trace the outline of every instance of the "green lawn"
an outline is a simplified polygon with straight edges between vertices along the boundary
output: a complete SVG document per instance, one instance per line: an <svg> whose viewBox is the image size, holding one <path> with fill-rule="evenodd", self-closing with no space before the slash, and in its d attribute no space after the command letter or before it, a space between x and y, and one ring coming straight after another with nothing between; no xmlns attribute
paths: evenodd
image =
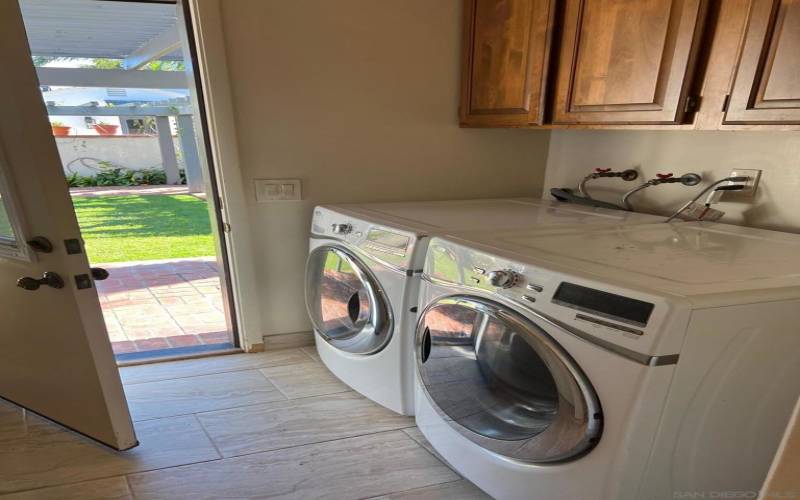
<svg viewBox="0 0 800 500"><path fill-rule="evenodd" d="M5 208L2 203L2 199L0 199L0 236L7 237L13 237L15 236L6 212Z"/></svg>
<svg viewBox="0 0 800 500"><path fill-rule="evenodd" d="M94 263L100 263L208 256L215 255L214 245L206 202L190 195L128 195L122 196L75 197L73 201L90 261Z"/></svg>

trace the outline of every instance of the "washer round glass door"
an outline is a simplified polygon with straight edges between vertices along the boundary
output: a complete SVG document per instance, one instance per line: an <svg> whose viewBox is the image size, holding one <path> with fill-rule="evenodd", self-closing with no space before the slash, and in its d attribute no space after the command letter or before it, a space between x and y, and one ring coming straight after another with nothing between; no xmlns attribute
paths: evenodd
<svg viewBox="0 0 800 500"><path fill-rule="evenodd" d="M484 448L509 458L532 463L548 463L574 459L588 452L599 440L602 428L602 416L598 399L588 380L572 359L543 329L527 318L497 303L477 297L452 296L435 301L422 313L417 330L417 365L425 393L439 414L458 432Z"/></svg>
<svg viewBox="0 0 800 500"><path fill-rule="evenodd" d="M378 282L363 263L351 253L341 248L325 245L312 250L307 263L306 276L306 304L310 318L317 333L325 340L338 349L346 352L358 354L370 354L381 350L390 340L392 329L392 320L389 305Z"/></svg>

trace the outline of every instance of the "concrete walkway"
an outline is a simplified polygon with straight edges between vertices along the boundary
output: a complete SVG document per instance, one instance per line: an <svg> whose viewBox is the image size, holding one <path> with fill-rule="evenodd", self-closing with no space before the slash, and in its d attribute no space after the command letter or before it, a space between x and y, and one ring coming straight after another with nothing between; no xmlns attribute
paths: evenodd
<svg viewBox="0 0 800 500"><path fill-rule="evenodd" d="M110 278L96 283L112 347L117 354L180 347L231 342L231 336L226 325L217 266L214 257L202 257L185 259L98 264L92 264L110 271Z"/></svg>

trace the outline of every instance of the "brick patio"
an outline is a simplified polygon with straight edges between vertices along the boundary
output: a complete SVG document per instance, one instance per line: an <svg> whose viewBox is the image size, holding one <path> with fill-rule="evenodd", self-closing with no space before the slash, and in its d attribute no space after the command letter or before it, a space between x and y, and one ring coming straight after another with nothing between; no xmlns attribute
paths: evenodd
<svg viewBox="0 0 800 500"><path fill-rule="evenodd" d="M110 278L96 283L112 347L117 354L180 347L231 342L224 315L219 277L216 263L213 257L187 259L99 264L92 265L109 270Z"/></svg>

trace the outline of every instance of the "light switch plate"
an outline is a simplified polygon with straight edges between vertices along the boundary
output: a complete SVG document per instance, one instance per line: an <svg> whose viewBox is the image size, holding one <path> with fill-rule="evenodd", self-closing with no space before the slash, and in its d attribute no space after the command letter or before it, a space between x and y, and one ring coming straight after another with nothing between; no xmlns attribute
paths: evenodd
<svg viewBox="0 0 800 500"><path fill-rule="evenodd" d="M724 196L732 195L739 197L754 197L759 183L762 171L754 169L737 169L730 172L730 177L745 176L749 177L748 181L744 183L744 189L737 191L726 192ZM740 184L738 183L729 182L729 185Z"/></svg>
<svg viewBox="0 0 800 500"><path fill-rule="evenodd" d="M257 202L286 201L296 201L302 199L302 188L300 179L255 179L255 184L256 198Z"/></svg>

